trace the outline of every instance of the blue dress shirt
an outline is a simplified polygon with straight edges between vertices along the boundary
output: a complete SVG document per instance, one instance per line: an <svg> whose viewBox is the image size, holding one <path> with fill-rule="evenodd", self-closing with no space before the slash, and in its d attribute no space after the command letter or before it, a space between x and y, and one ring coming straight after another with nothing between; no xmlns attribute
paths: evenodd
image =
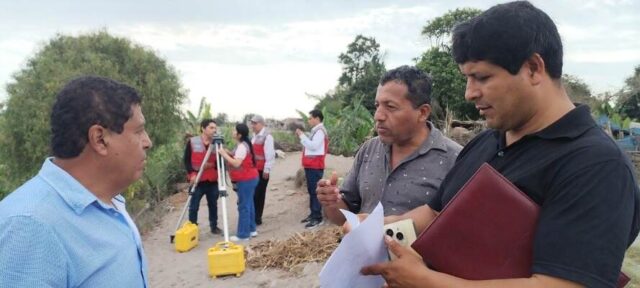
<svg viewBox="0 0 640 288"><path fill-rule="evenodd" d="M24 184L0 202L0 287L147 287L147 266L139 232L125 209L125 199L119 195L114 198L110 206L102 202L70 175L52 162L52 158L47 158L37 176Z"/></svg>

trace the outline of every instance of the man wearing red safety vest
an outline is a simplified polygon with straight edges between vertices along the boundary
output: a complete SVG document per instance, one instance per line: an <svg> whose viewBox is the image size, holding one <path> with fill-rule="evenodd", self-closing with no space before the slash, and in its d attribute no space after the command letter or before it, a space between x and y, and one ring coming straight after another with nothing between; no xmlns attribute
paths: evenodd
<svg viewBox="0 0 640 288"><path fill-rule="evenodd" d="M193 185L197 185L189 205L189 221L197 225L198 213L200 202L203 196L206 196L209 213L209 222L212 234L221 234L221 230L217 226L217 200L219 196L218 185L217 181L218 175L216 165L215 151L212 152L207 162L204 166L204 170L198 182L194 184L197 173L200 169L208 148L217 130L217 125L215 121L211 119L203 119L200 125L202 132L200 136L191 137L186 145L184 156L184 162L188 177L189 182Z"/></svg>
<svg viewBox="0 0 640 288"><path fill-rule="evenodd" d="M274 140L270 132L265 126L265 121L263 117L259 115L254 115L250 121L251 127L255 137L251 139L255 156L256 164L259 174L259 182L255 190L254 196L255 214L255 219L256 225L261 225L267 187L269 180L271 170L275 162L275 155Z"/></svg>
<svg viewBox="0 0 640 288"><path fill-rule="evenodd" d="M315 109L309 112L308 124L312 129L309 138L304 134L302 130L296 128L296 133L300 139L301 143L303 147L302 164L305 171L305 175L307 183L307 189L310 196L310 215L301 221L301 223L306 223L305 228L310 229L315 228L323 223L322 208L316 194L316 187L318 182L323 176L325 165L325 159L328 149L329 141L328 134L322 122L324 117L320 110Z"/></svg>

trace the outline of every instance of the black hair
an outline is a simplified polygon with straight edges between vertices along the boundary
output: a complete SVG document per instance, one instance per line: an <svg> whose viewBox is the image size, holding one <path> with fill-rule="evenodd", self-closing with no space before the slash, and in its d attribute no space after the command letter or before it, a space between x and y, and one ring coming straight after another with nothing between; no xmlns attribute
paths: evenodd
<svg viewBox="0 0 640 288"><path fill-rule="evenodd" d="M539 54L544 61L546 69L552 79L560 79L562 74L563 59L563 49L561 39L556 26L551 18L544 12L526 1L517 1L494 6L481 14L458 25L453 29L452 38L452 53L455 60L459 65L471 61L485 60L503 68L513 75L517 74L525 61L535 53Z"/></svg>
<svg viewBox="0 0 640 288"><path fill-rule="evenodd" d="M217 125L216 121L212 119L210 119L206 118L208 119L203 119L200 124L201 129L203 130L207 127L208 127L210 123L213 123Z"/></svg>
<svg viewBox="0 0 640 288"><path fill-rule="evenodd" d="M322 122L323 122L324 117L322 112L320 110L316 109L309 111L309 115L312 117L319 118L321 123Z"/></svg>
<svg viewBox="0 0 640 288"><path fill-rule="evenodd" d="M408 66L404 65L388 71L380 78L379 85L382 86L391 81L396 81L400 82L406 86L408 92L406 96L407 98L412 104L415 109L422 105L431 103L431 99L432 81L429 75L417 68L412 66Z"/></svg>
<svg viewBox="0 0 640 288"><path fill-rule="evenodd" d="M256 163L253 147L250 139L249 138L249 129L247 125L243 123L240 123L235 125L236 133L238 133L241 137L241 141L247 143L248 146L251 153L252 161L255 167Z"/></svg>
<svg viewBox="0 0 640 288"><path fill-rule="evenodd" d="M121 134L125 124L132 116L132 105L141 103L141 98L134 88L127 85L108 78L93 76L82 76L72 80L65 85L57 95L50 117L51 129L51 148L53 156L64 159L73 158L80 154L88 142L88 133L90 126L99 125L116 133Z"/></svg>

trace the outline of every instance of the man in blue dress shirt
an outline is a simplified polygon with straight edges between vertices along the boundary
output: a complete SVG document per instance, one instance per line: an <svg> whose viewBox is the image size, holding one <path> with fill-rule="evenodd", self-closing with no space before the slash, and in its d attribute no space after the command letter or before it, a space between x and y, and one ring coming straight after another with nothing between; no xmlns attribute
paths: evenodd
<svg viewBox="0 0 640 288"><path fill-rule="evenodd" d="M51 113L51 149L53 157L46 159L39 173L0 202L0 287L147 287L147 266L138 230L126 210L124 198L119 194L142 175L145 164L146 151L153 145L144 128L145 121L140 106L141 98L133 88L110 79L98 77L81 77L71 81L59 92Z"/></svg>

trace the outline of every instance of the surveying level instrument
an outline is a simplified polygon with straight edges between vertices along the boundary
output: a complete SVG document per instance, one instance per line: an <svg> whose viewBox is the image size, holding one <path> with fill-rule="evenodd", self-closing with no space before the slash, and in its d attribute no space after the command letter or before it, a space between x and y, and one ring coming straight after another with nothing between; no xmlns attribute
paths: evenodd
<svg viewBox="0 0 640 288"><path fill-rule="evenodd" d="M223 147L224 139L220 136L216 136L213 140L216 151L216 158L218 177L218 189L220 194L222 205L223 229L224 241L216 243L214 246L208 249L208 255L209 273L213 278L224 275L234 275L238 277L244 272L245 268L244 246L236 244L229 241L228 224L226 201L228 194L227 188L226 165L224 165L224 159L219 152Z"/></svg>

